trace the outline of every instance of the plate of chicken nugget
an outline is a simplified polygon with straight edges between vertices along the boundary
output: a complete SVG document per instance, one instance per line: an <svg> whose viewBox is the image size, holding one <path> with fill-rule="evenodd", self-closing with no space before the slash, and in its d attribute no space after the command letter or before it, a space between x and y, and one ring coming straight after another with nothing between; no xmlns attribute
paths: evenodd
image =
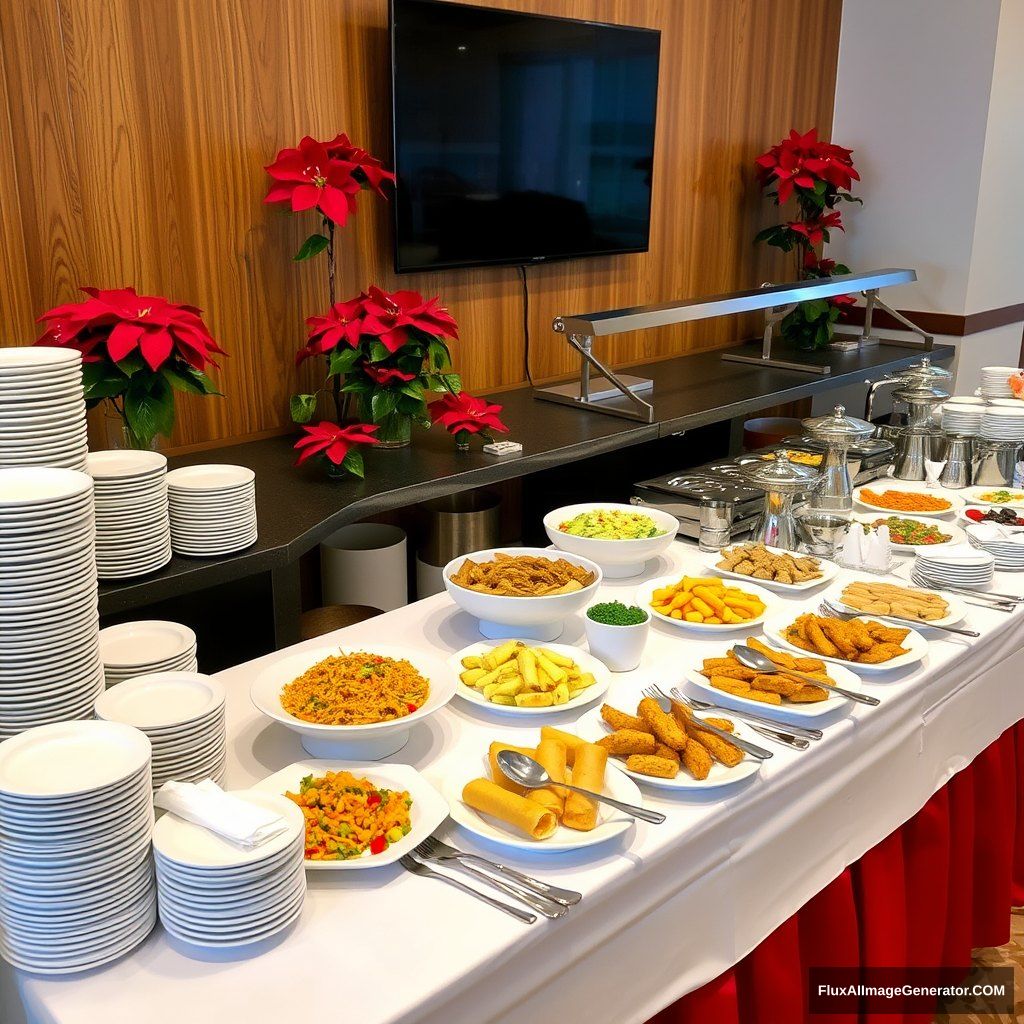
<svg viewBox="0 0 1024 1024"><path fill-rule="evenodd" d="M789 650L831 663L850 667L861 673L882 673L915 665L925 658L928 648L927 640L913 628L882 622L867 615L847 620L806 613L793 618L792 612L777 612L766 620L763 627L766 637Z"/></svg>
<svg viewBox="0 0 1024 1024"><path fill-rule="evenodd" d="M676 791L702 791L735 784L758 773L761 762L748 756L737 746L699 727L703 720L741 738L757 741L756 737L738 721L719 715L695 714L674 701L672 712L663 712L655 699L645 697L637 702L614 706L606 703L582 716L576 724L579 736L604 747L625 773L640 783Z"/></svg>
<svg viewBox="0 0 1024 1024"><path fill-rule="evenodd" d="M708 700L729 707L748 710L758 715L783 722L797 723L849 707L849 700L796 677L781 673L764 675L740 665L728 648L718 656L704 658L699 666L686 670L686 679L706 693ZM780 650L751 637L742 642L768 657L783 670L788 668L811 675L853 691L861 691L861 678L848 669L798 651Z"/></svg>
<svg viewBox="0 0 1024 1024"><path fill-rule="evenodd" d="M712 554L707 559L708 567L722 576L748 580L766 588L786 593L797 593L819 586L836 578L840 569L835 563L809 556L796 554L759 543L748 542L734 545Z"/></svg>

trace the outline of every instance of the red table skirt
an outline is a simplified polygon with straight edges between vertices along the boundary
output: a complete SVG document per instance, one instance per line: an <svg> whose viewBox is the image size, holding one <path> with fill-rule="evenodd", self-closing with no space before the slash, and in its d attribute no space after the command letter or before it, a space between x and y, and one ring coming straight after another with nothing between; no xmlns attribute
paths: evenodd
<svg viewBox="0 0 1024 1024"><path fill-rule="evenodd" d="M970 967L972 948L1002 945L1009 940L1011 906L1024 906L1024 721L1006 731L931 799L913 818L864 855L769 936L739 964L656 1015L648 1024L857 1024L862 1020L880 1024L900 1024L900 1015L807 1014L807 967L890 967L923 966ZM927 1024L932 1014L904 1015L907 1024Z"/></svg>

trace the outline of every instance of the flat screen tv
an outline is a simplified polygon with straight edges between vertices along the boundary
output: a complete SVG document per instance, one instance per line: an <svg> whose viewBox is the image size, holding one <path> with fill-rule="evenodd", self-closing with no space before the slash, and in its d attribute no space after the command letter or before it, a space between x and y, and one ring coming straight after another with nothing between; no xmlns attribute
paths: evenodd
<svg viewBox="0 0 1024 1024"><path fill-rule="evenodd" d="M391 0L393 132L397 185L394 203L396 271L501 264L523 264L584 256L641 252L648 250L660 39L658 31L534 15L435 0Z"/></svg>

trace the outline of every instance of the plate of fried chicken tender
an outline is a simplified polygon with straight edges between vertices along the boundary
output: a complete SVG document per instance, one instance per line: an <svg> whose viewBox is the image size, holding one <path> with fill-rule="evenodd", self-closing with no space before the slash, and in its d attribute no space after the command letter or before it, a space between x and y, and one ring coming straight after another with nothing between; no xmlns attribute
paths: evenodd
<svg viewBox="0 0 1024 1024"><path fill-rule="evenodd" d="M859 672L873 673L889 671L918 663L926 656L928 644L922 635L912 628L863 616L850 619L843 619L806 613L793 617L792 612L778 612L764 623L764 632L770 640L791 650L808 654L834 664L848 665Z"/></svg>
<svg viewBox="0 0 1024 1024"><path fill-rule="evenodd" d="M613 807L556 785L527 791L503 775L496 758L503 749L523 753L542 764L554 782L567 782L641 807L643 798L635 782L614 764L609 764L607 750L573 733L546 726L538 732L522 731L509 738L493 740L487 750L448 770L443 787L453 820L476 837L507 847L544 853L560 853L606 842L629 830L634 819Z"/></svg>
<svg viewBox="0 0 1024 1024"><path fill-rule="evenodd" d="M619 707L606 703L585 715L577 724L578 731L605 749L610 757L621 762L626 773L638 781L657 787L676 790L703 790L736 783L757 773L760 762L746 756L739 747L701 727L703 720L730 734L756 739L740 724L724 716L696 714L674 700L670 712L663 711L658 701L644 696L635 706L632 701Z"/></svg>
<svg viewBox="0 0 1024 1024"><path fill-rule="evenodd" d="M766 656L783 671L772 674L761 674L740 664L729 647L719 655L705 658L699 667L687 670L686 679L707 693L707 700L731 707L746 708L759 715L784 721L820 717L848 704L847 700L807 681L784 672L787 668L851 690L861 690L860 678L851 671L838 665L827 665L822 659L775 648L754 637L747 637L743 643Z"/></svg>
<svg viewBox="0 0 1024 1024"><path fill-rule="evenodd" d="M912 622L921 627L951 625L963 620L967 614L967 606L953 595L943 595L924 589L896 585L873 578L856 580L843 586L837 585L824 594L825 599L847 611L864 615L887 616Z"/></svg>
<svg viewBox="0 0 1024 1024"><path fill-rule="evenodd" d="M754 581L770 589L786 592L797 592L818 586L836 577L839 570L835 564L810 556L804 556L758 543L743 543L727 548L711 556L709 564L712 569L723 576Z"/></svg>

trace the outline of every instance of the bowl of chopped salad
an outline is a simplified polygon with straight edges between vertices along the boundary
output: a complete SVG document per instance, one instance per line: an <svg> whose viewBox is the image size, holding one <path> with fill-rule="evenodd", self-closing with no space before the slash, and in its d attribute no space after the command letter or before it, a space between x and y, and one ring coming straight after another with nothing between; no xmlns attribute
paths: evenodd
<svg viewBox="0 0 1024 1024"><path fill-rule="evenodd" d="M894 550L905 552L915 552L926 547L930 548L944 545L964 543L966 536L960 527L944 522L934 520L894 514L888 516L875 514L856 517L862 523L866 534L882 526L888 526L890 539Z"/></svg>
<svg viewBox="0 0 1024 1024"><path fill-rule="evenodd" d="M448 803L413 767L406 765L310 759L292 764L261 781L253 788L286 796L301 809L305 822L305 865L308 870L347 870L380 867L392 864L434 832L448 815Z"/></svg>
<svg viewBox="0 0 1024 1024"><path fill-rule="evenodd" d="M676 537L678 522L675 516L658 509L627 504L602 502L568 505L549 512L542 520L549 539L556 548L586 558L600 566L605 578L625 578L642 574L647 562L663 553Z"/></svg>

